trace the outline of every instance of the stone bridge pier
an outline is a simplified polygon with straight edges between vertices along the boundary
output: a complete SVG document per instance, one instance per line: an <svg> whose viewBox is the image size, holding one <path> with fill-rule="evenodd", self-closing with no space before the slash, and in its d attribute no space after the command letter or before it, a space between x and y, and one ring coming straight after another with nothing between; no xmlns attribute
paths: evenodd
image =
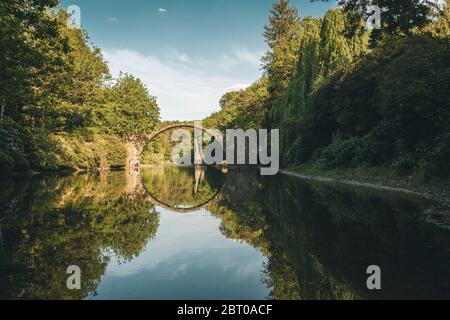
<svg viewBox="0 0 450 320"><path fill-rule="evenodd" d="M128 170L135 169L139 169L141 162L141 158L147 144L146 142L140 142L130 141L125 144L126 146L127 152L128 154L126 166Z"/></svg>

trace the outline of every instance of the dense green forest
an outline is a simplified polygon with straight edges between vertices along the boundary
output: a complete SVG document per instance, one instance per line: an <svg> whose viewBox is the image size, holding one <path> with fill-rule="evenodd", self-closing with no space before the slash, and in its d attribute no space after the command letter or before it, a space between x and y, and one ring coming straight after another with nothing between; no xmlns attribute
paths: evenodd
<svg viewBox="0 0 450 320"><path fill-rule="evenodd" d="M68 13L57 7L59 0L23 0L19 1L1 0L0 5L0 99L1 108L0 129L0 171L6 172L30 169L44 171L67 169L73 170L118 167L126 166L127 152L124 142L139 139L142 132L150 132L159 120L159 109L155 99L140 80L128 74L123 74L117 79L113 79L99 49L91 44L86 31L68 26Z"/></svg>
<svg viewBox="0 0 450 320"><path fill-rule="evenodd" d="M400 175L417 175L424 178L450 175L450 113L448 93L450 81L449 51L450 17L448 7L439 8L430 3L417 0L377 0L372 3L384 8L381 29L366 30L364 20L368 1L342 0L340 8L329 10L322 18L304 17L286 0L279 0L274 3L263 33L268 49L262 60L263 76L246 89L225 93L220 102L220 110L204 120L205 125L223 130L230 128L279 128L281 132L281 162L286 167L308 165L322 170L365 167L386 168ZM108 168L126 166L128 153L125 142L142 140L142 133L151 132L159 122L159 110L156 100L141 81L126 73L113 80L100 50L91 44L85 31L67 26L68 14L57 6L58 0L35 0L5 1L0 2L0 95L1 112L0 123L0 166L2 173L27 169L46 170ZM144 154L143 163L153 164L170 162L170 142L167 133L153 141Z"/></svg>
<svg viewBox="0 0 450 320"><path fill-rule="evenodd" d="M264 77L247 89L225 94L221 102L221 110L206 119L207 126L226 127L257 127L280 128L281 159L284 166L310 165L321 170L363 167L385 168L399 175L415 175L425 178L436 176L446 177L450 175L450 112L449 94L450 86L450 17L448 7L441 8L415 0L398 1L380 0L373 3L388 9L383 14L381 30L365 30L364 17L360 12L366 12L367 1L341 1L342 7L328 11L322 18L305 17L301 19L288 0L280 0L274 3L264 34L269 50L262 60Z"/></svg>

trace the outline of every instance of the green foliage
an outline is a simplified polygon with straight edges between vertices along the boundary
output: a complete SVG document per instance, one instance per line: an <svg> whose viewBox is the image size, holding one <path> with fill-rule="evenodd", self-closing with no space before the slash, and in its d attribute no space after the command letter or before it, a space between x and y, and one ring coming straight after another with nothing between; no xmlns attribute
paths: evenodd
<svg viewBox="0 0 450 320"><path fill-rule="evenodd" d="M239 91L229 92L223 95L220 101L221 110L213 114L204 120L204 126L211 128L216 128L220 130L223 130L235 128L247 129L252 128L257 129L262 128L266 111L265 106L265 102L268 96L268 77L263 77L247 88Z"/></svg>
<svg viewBox="0 0 450 320"><path fill-rule="evenodd" d="M100 142L106 154L106 160L105 162L107 167L114 168L122 168L126 166L126 161L128 156L127 151L121 140L115 136L102 135L98 138L104 141Z"/></svg>
<svg viewBox="0 0 450 320"><path fill-rule="evenodd" d="M341 9L334 9L327 12L323 19L306 18L301 21L301 25L299 59L295 73L285 94L275 105L270 115L273 126L281 128L281 150L286 161L296 161L302 156L294 153L290 149L297 150L299 144L303 144L302 140L308 138L315 139L318 137L308 137L307 132L299 138L299 131L306 131L309 123L305 124L306 112L312 106L311 97L336 71L352 62L368 51L368 34L357 33L352 37L348 37L346 33L348 22L348 18ZM317 121L327 130L327 119L307 119L311 121ZM331 106L324 106L325 109Z"/></svg>
<svg viewBox="0 0 450 320"><path fill-rule="evenodd" d="M291 116L302 111L306 108L306 101L309 94L317 85L317 82L321 72L320 53L320 31L321 23L320 19L306 18L301 21L302 28L299 54L300 56L296 73L295 78L291 81L290 86L287 90L284 100L289 100L289 104L285 101L279 101L272 109L270 115L274 128L281 123L287 121L287 116ZM287 103L285 108L280 107Z"/></svg>
<svg viewBox="0 0 450 320"><path fill-rule="evenodd" d="M289 151L303 154L296 159L301 162L309 160L317 161L326 167L353 166L358 164L379 165L391 165L398 169L398 173L408 174L415 170L424 170L429 175L450 175L449 163L443 159L448 155L448 141L450 117L448 91L450 68L448 61L449 49L448 40L423 36L416 36L411 38L389 42L346 70L337 74L315 94L312 105L302 117L299 124L301 128L297 144Z"/></svg>
<svg viewBox="0 0 450 320"><path fill-rule="evenodd" d="M20 169L27 168L29 164L26 153L25 144L28 141L23 139L23 128L14 121L9 118L3 118L3 124L0 130L0 170L10 171L16 168Z"/></svg>
<svg viewBox="0 0 450 320"><path fill-rule="evenodd" d="M69 132L85 127L92 126L93 118L92 112L101 102L99 96L105 84L110 78L109 69L106 63L103 59L100 49L93 46L88 43L89 39L85 31L75 28L67 28L68 14L62 10L56 14L55 18L58 23L58 28L59 36L67 40L69 51L61 56L65 63L65 68L57 72L53 72L47 77L42 79L42 85L48 88L48 93L42 100L43 118L43 126L47 128L50 132L61 131Z"/></svg>
<svg viewBox="0 0 450 320"><path fill-rule="evenodd" d="M151 96L141 81L129 75L123 76L111 86L109 70L100 50L88 43L89 39L85 31L67 26L68 13L63 10L52 11L59 1L0 1L0 85L0 105L1 109L0 128L2 134L0 138L0 172L28 169L42 170L107 168L124 166L126 156L120 139L140 138L140 135L150 132L159 118L159 111L155 98ZM93 139L93 133L101 133L102 137L97 135Z"/></svg>
<svg viewBox="0 0 450 320"><path fill-rule="evenodd" d="M270 49L263 58L263 68L268 78L268 91L269 95L266 104L270 111L273 105L284 93L294 72L298 57L300 23L297 9L289 6L291 0L280 0L274 3L269 18L269 23L265 26L264 33L264 37Z"/></svg>
<svg viewBox="0 0 450 320"><path fill-rule="evenodd" d="M146 141L147 145L146 145L142 156L141 163L145 165L152 165L173 164L172 157L172 152L176 144L172 141L172 137L173 129L168 131L164 132L155 137L150 141ZM163 121L159 122L153 130L154 131L170 126L175 125L181 123L178 121ZM190 131L192 136L194 134L192 129L186 129Z"/></svg>
<svg viewBox="0 0 450 320"><path fill-rule="evenodd" d="M120 77L113 86L104 90L103 95L104 102L100 107L95 110L96 124L103 131L109 134L113 134L125 139L142 139L144 135L152 132L156 124L159 120L159 109L155 97L149 95L148 88L139 80L131 75L125 74Z"/></svg>
<svg viewBox="0 0 450 320"><path fill-rule="evenodd" d="M141 163L144 164L156 165L167 164L172 164L172 153L174 145L171 139L171 132L165 132L154 138L147 146L142 157ZM163 126L168 122L162 122L159 126Z"/></svg>
<svg viewBox="0 0 450 320"><path fill-rule="evenodd" d="M439 12L434 16L435 20L433 23L429 23L426 27L419 31L420 32L426 33L433 37L440 37L445 38L450 36L450 0L446 0L446 9Z"/></svg>
<svg viewBox="0 0 450 320"><path fill-rule="evenodd" d="M384 36L393 36L410 35L418 28L423 28L426 24L430 22L432 17L436 14L437 6L430 1L429 2L418 0L339 0L344 9L352 14L354 23L353 28L356 28L361 18L365 19L368 15L367 10L369 6L376 5L383 9L382 16L382 26L380 30L375 30L372 34L372 40L374 45Z"/></svg>
<svg viewBox="0 0 450 320"><path fill-rule="evenodd" d="M127 154L125 147L117 137L102 135L94 135L93 139L89 141L76 136L64 134L65 135L52 135L47 139L41 139L38 137L34 141L34 146L32 162L32 167L47 171L64 170L64 169L73 170L79 170L106 169L126 166Z"/></svg>
<svg viewBox="0 0 450 320"><path fill-rule="evenodd" d="M57 22L53 16L49 15L46 9L54 6L59 2L55 0L45 0L41 1L33 0L12 1L2 0L0 6L0 102L4 107L4 115L10 117L15 120L20 119L25 115L39 117L42 110L39 109L39 100L48 93L42 80L44 78L49 78L51 74L65 67L65 63L62 57L68 50L68 41L59 35Z"/></svg>
<svg viewBox="0 0 450 320"><path fill-rule="evenodd" d="M4 128L0 137L0 158L1 168L3 172L9 172L30 169L47 171L64 170L90 170L99 168L104 169L112 167L124 167L126 164L127 152L123 144L120 139L114 136L100 135L96 134L90 135L83 131L75 133L66 133L50 134L45 128L22 127L9 118L4 118Z"/></svg>
<svg viewBox="0 0 450 320"><path fill-rule="evenodd" d="M420 173L424 178L439 174L446 176L450 174L449 163L443 159L449 154L447 146L450 120L448 95L449 77L448 11L440 13L439 18L432 21L417 21L411 26L396 24L387 17L386 22L389 26L383 42L374 51L369 51L369 33L364 33L354 25L353 17L341 9L328 10L323 19L304 18L301 22L299 59L295 73L283 97L276 102L269 114L272 125L281 128L281 142L282 162L286 164L315 163L321 168L330 169L341 167L370 166L390 166L400 174ZM401 20L425 9L416 4L406 5L401 1L396 6L388 1L400 16ZM408 36L403 38L386 36L400 32ZM356 10L349 1L345 7L347 11ZM357 26L363 26L359 18Z"/></svg>

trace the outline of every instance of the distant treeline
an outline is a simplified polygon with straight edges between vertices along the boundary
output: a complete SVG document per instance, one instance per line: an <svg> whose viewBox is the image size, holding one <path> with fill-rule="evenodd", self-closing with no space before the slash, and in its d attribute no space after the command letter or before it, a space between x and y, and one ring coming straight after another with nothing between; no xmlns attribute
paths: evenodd
<svg viewBox="0 0 450 320"><path fill-rule="evenodd" d="M68 26L68 13L57 7L59 0L22 0L18 1L0 0L0 105L1 109L0 128L0 169L2 173L30 169L37 170L86 169L120 167L126 165L127 151L123 142L140 138L140 134L151 131L159 119L159 110L156 100L139 79L125 73L117 79L113 79L99 49L90 44L86 31Z"/></svg>
<svg viewBox="0 0 450 320"><path fill-rule="evenodd" d="M363 166L388 168L399 174L417 174L423 177L450 176L450 105L449 101L450 83L450 18L448 6L442 10L431 3L423 3L417 0L377 0L372 3L388 9L382 14L382 29L370 31L365 30L364 16L366 1L341 1L342 7L330 10L321 18L306 17L300 20L297 10L289 5L290 0L279 0L274 4L264 34L269 50L263 58L264 77L247 89L225 94L221 102L221 110L205 120L209 126L232 128L268 127L281 129L281 162L286 166L308 164L324 169L346 168Z"/></svg>

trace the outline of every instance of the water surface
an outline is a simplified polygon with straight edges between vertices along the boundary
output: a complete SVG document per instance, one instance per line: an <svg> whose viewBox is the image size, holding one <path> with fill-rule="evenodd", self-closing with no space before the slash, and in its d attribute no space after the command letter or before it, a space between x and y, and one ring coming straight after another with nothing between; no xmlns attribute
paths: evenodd
<svg viewBox="0 0 450 320"><path fill-rule="evenodd" d="M405 194L307 181L288 176L260 177L257 170L231 170L225 173L213 168L195 168L157 167L139 172L113 172L107 174L40 177L3 180L0 184L0 298L13 299L373 299L450 298L450 230L443 218L447 209L423 199ZM367 268L371 265L379 265L382 271L382 291L367 290ZM67 268L75 264L82 269L82 290L67 289Z"/></svg>

